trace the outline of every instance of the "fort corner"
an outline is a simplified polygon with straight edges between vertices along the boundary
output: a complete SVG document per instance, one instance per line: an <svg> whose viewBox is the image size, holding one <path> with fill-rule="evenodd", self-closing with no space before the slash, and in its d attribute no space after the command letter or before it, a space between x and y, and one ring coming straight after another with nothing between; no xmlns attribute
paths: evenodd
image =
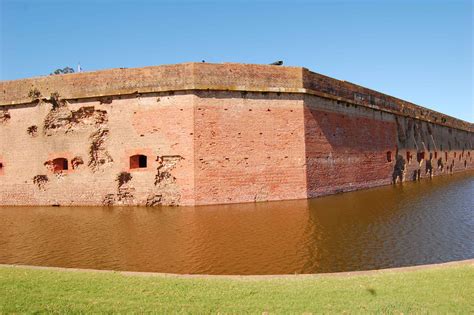
<svg viewBox="0 0 474 315"><path fill-rule="evenodd" d="M354 84L330 78L299 67L234 64L187 63L134 69L116 69L0 82L0 205L195 205L307 198L469 170L473 170L474 129L472 124Z"/></svg>

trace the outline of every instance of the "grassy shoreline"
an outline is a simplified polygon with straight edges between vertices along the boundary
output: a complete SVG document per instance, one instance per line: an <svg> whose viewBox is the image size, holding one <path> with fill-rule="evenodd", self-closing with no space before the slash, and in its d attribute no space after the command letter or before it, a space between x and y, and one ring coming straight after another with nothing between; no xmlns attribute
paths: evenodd
<svg viewBox="0 0 474 315"><path fill-rule="evenodd" d="M116 272L104 272L84 271L70 272L62 270L29 268L9 266L0 266L0 313L49 312L72 313L107 312L212 313L288 313L353 312L390 313L474 313L474 266L470 264L448 265L440 267L421 268L414 270L390 270L374 273L352 274L337 276L331 275L268 277L259 278L255 277L181 277L162 275L149 276Z"/></svg>

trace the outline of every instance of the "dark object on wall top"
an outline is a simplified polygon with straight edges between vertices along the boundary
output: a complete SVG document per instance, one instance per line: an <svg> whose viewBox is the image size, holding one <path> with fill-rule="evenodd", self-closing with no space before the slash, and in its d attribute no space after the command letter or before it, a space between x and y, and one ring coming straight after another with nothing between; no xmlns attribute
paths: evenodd
<svg viewBox="0 0 474 315"><path fill-rule="evenodd" d="M279 60L280 61L276 61L270 64L271 65L279 65L277 66L283 65L283 61Z"/></svg>

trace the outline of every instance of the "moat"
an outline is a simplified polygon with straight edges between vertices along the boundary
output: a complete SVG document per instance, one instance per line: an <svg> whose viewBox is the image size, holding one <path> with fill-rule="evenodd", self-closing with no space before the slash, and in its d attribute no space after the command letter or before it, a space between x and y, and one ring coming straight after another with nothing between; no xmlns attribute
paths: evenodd
<svg viewBox="0 0 474 315"><path fill-rule="evenodd" d="M193 207L160 207L156 208L132 207L0 207L1 224L0 235L0 263L117 270L204 274L284 274L353 271L436 263L474 258L474 171L466 173L383 187L308 200Z"/></svg>

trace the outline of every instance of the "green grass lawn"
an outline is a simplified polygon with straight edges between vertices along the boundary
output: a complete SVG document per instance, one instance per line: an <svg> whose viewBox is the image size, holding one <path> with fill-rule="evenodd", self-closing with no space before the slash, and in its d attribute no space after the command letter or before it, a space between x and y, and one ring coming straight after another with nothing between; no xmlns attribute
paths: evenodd
<svg viewBox="0 0 474 315"><path fill-rule="evenodd" d="M335 313L349 312L354 313L453 313L474 314L474 265L459 265L410 271L389 271L366 275L340 275L296 276L277 278L215 278L191 278L167 276L125 275L121 273L84 271L45 270L14 267L0 267L0 313L50 312L69 313L110 312L213 313L316 313L326 312Z"/></svg>

